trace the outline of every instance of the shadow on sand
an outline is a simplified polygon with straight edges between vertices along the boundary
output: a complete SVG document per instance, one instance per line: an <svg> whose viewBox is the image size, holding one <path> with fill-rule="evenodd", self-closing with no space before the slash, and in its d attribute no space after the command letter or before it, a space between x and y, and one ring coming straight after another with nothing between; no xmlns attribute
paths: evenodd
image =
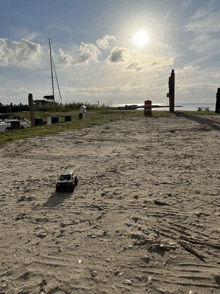
<svg viewBox="0 0 220 294"><path fill-rule="evenodd" d="M203 117L201 116L203 115L198 115L198 116L191 114L185 114L180 112L176 112L176 115L179 116L184 117L191 120L201 124L204 125L211 127L213 129L220 131L220 122L218 122L209 118Z"/></svg>
<svg viewBox="0 0 220 294"><path fill-rule="evenodd" d="M43 204L43 207L49 207L51 208L59 205L63 203L63 201L69 198L73 195L73 192L64 192L62 193L54 192L47 201L47 202Z"/></svg>

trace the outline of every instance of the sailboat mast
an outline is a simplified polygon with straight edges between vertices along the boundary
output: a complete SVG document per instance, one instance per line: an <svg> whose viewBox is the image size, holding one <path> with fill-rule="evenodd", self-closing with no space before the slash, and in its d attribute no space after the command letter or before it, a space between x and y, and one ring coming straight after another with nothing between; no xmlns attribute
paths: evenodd
<svg viewBox="0 0 220 294"><path fill-rule="evenodd" d="M51 44L50 40L49 38L49 42L50 56L51 70L52 87L52 91L54 99L55 100L54 92L54 88L53 75L53 66L52 59Z"/></svg>

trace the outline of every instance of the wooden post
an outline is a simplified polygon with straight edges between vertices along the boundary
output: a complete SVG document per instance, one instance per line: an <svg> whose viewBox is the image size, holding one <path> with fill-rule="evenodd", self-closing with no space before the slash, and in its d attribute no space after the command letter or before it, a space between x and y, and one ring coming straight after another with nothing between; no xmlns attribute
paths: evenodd
<svg viewBox="0 0 220 294"><path fill-rule="evenodd" d="M71 116L65 116L65 122L71 121Z"/></svg>
<svg viewBox="0 0 220 294"><path fill-rule="evenodd" d="M39 126L43 125L43 119L34 119L35 125L35 126Z"/></svg>
<svg viewBox="0 0 220 294"><path fill-rule="evenodd" d="M11 121L11 129L21 129L21 125L19 120L17 121Z"/></svg>
<svg viewBox="0 0 220 294"><path fill-rule="evenodd" d="M169 108L171 113L175 112L174 111L175 99L175 75L174 70L172 70L171 75L169 78L169 92L167 96L169 97Z"/></svg>
<svg viewBox="0 0 220 294"><path fill-rule="evenodd" d="M51 124L59 123L59 117L51 117Z"/></svg>
<svg viewBox="0 0 220 294"><path fill-rule="evenodd" d="M169 109L170 111L171 99L171 77L169 77L169 83L168 81L169 88L169 92L167 96L169 97Z"/></svg>
<svg viewBox="0 0 220 294"><path fill-rule="evenodd" d="M220 105L220 88L218 88L218 90L216 94L216 104L215 113L219 113Z"/></svg>
<svg viewBox="0 0 220 294"><path fill-rule="evenodd" d="M34 116L33 101L33 97L31 93L28 95L29 106L30 110L31 124L32 127L35 126Z"/></svg>

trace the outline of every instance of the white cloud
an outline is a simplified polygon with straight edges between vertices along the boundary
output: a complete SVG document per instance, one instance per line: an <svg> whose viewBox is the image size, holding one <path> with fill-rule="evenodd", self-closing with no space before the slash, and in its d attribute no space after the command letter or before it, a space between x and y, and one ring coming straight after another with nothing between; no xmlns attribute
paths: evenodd
<svg viewBox="0 0 220 294"><path fill-rule="evenodd" d="M13 56L13 51L14 50L10 49L10 45L7 39L0 39L0 61L2 66L8 66L10 62L10 60Z"/></svg>
<svg viewBox="0 0 220 294"><path fill-rule="evenodd" d="M202 52L213 50L214 52L216 48L218 51L218 49L220 45L220 40L217 39L211 35L205 33L201 33L199 36L192 41L189 47L189 50L194 51L198 53L204 53Z"/></svg>
<svg viewBox="0 0 220 294"><path fill-rule="evenodd" d="M195 14L190 20L185 27L185 31L189 31L194 33L195 34L195 38L191 41L189 48L189 50L194 51L198 53L201 53L206 52L212 50L212 52L217 51L219 50L220 42L219 38L220 26L220 11L212 11L212 9L208 9L210 10L198 10ZM208 53L212 54L211 52Z"/></svg>
<svg viewBox="0 0 220 294"><path fill-rule="evenodd" d="M158 57L150 55L140 55L136 57L138 58L133 60L135 60L136 61L130 63L126 68L127 69L132 69L137 71L141 70L144 71L151 71L149 72L156 71L160 71L164 68L172 66L174 63L175 59L171 57L170 58L164 57L166 56Z"/></svg>
<svg viewBox="0 0 220 294"><path fill-rule="evenodd" d="M63 50L61 49L59 49L59 54L61 61L67 66L71 66L69 65L73 64L73 59L71 55L65 54Z"/></svg>
<svg viewBox="0 0 220 294"><path fill-rule="evenodd" d="M189 31L193 31L199 33L207 32L214 33L218 33L220 28L220 12L218 11L215 12L207 10L200 10L199 12L198 10L194 16L185 27L186 30Z"/></svg>
<svg viewBox="0 0 220 294"><path fill-rule="evenodd" d="M31 66L38 66L40 62L40 55L42 54L40 45L24 39L21 40L21 42L17 42L13 41L11 45L7 39L0 39L0 62L2 66L6 66L19 65L26 67Z"/></svg>
<svg viewBox="0 0 220 294"><path fill-rule="evenodd" d="M14 42L16 45L15 54L17 63L36 62L36 58L38 58L41 54L41 46L30 41L28 41L24 39L21 39L23 40L19 43L20 42Z"/></svg>
<svg viewBox="0 0 220 294"><path fill-rule="evenodd" d="M61 48L59 51L60 58L63 63L67 66L69 66L72 64L76 65L79 64L86 64L91 60L97 60L98 56L102 53L100 51L94 44L81 42L80 49L80 54L75 58L70 54L65 54L63 50Z"/></svg>
<svg viewBox="0 0 220 294"><path fill-rule="evenodd" d="M78 57L76 61L76 63L86 63L91 59L97 59L99 54L101 54L101 53L97 47L93 44L87 44L83 42L81 42L80 49L81 53Z"/></svg>
<svg viewBox="0 0 220 294"><path fill-rule="evenodd" d="M165 67L169 67L174 64L175 59L172 57L166 58L168 57L163 56L161 57L149 56L148 59L149 59L149 63L150 67L151 67L155 70L160 70Z"/></svg>
<svg viewBox="0 0 220 294"><path fill-rule="evenodd" d="M155 71L160 70L164 67L170 66L174 64L174 58L168 58L164 56L160 57L153 56L149 55L140 54L132 57L132 53L129 49L125 48L114 47L110 55L107 60L108 63L113 64L121 63L121 64L125 65L124 69L127 70L139 72L140 71Z"/></svg>
<svg viewBox="0 0 220 294"><path fill-rule="evenodd" d="M38 37L40 37L40 33L32 32L31 33L28 29L24 28L20 28L22 29L17 29L17 31L15 37L17 39L24 39L30 41L34 41L32 40Z"/></svg>
<svg viewBox="0 0 220 294"><path fill-rule="evenodd" d="M121 48L116 46L116 47L113 48L110 55L107 60L110 63L124 63L129 62L127 61L131 59L131 53L129 49L125 48Z"/></svg>
<svg viewBox="0 0 220 294"><path fill-rule="evenodd" d="M136 71L139 71L144 67L140 65L140 62L136 61L134 61L132 62L124 69Z"/></svg>
<svg viewBox="0 0 220 294"><path fill-rule="evenodd" d="M182 69L176 70L176 74L182 74L185 73L183 74L187 73L187 75L190 71L191 72L195 71L195 68L191 65L187 66L183 66L185 67Z"/></svg>
<svg viewBox="0 0 220 294"><path fill-rule="evenodd" d="M36 38L40 36L40 34L38 33L33 33L35 32L31 33L27 34L27 35L25 39L29 41L31 41Z"/></svg>
<svg viewBox="0 0 220 294"><path fill-rule="evenodd" d="M107 49L109 48L116 43L116 39L115 37L110 35L106 35L103 39L100 39L96 41L97 46L101 49Z"/></svg>

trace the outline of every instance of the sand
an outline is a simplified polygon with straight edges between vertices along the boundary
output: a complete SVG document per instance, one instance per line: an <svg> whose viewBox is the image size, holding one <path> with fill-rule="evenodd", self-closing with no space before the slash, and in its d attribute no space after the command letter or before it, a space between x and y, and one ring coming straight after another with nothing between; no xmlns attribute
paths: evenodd
<svg viewBox="0 0 220 294"><path fill-rule="evenodd" d="M80 130L73 130L45 137L38 137L9 144L0 148L0 293L97 293L177 293L197 294L220 293L220 176L219 171L220 139L219 135L220 116L206 117L177 115L177 116L156 118L152 117L132 118ZM55 193L56 180L66 167L75 169L79 182L73 193Z"/></svg>

